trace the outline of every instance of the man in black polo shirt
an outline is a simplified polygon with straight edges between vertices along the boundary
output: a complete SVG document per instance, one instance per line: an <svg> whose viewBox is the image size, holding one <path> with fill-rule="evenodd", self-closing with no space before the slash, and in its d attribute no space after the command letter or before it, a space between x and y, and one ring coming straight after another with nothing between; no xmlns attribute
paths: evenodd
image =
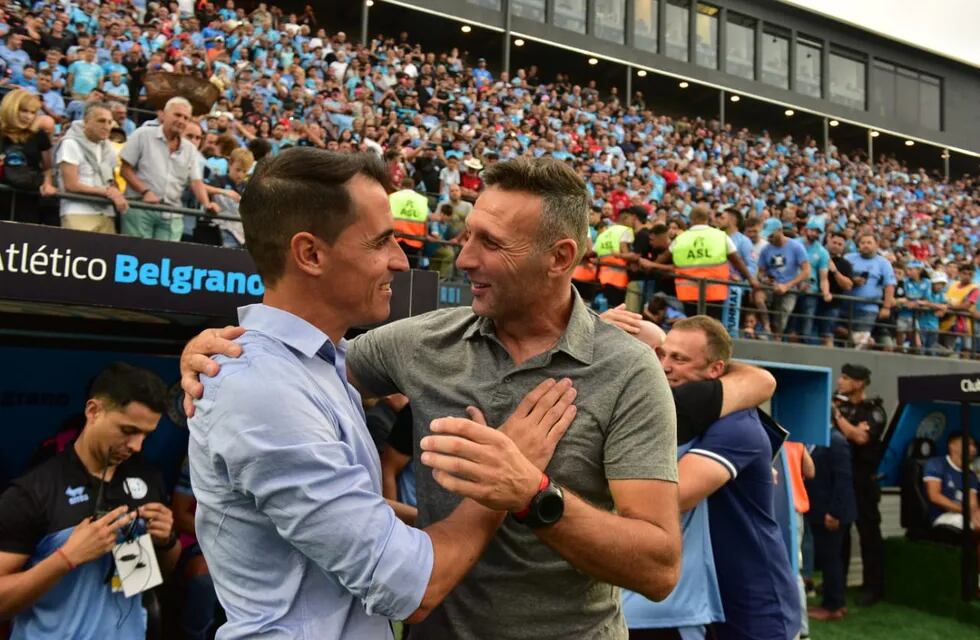
<svg viewBox="0 0 980 640"><path fill-rule="evenodd" d="M165 406L166 386L154 373L117 362L104 369L93 382L85 408L85 426L73 446L19 478L0 497L0 619L15 618L11 640L58 638L144 638L146 627L139 594L129 599L113 588L134 574L114 574L115 561L110 553L119 542L149 533L161 570L165 573L173 567L180 553L162 479L138 454L147 435L155 430ZM149 561L136 557L137 566Z"/></svg>
<svg viewBox="0 0 980 640"><path fill-rule="evenodd" d="M640 313L655 291L671 297L676 295L674 284L674 265L659 264L656 259L669 248L670 242L667 226L661 223L651 225L647 224L636 232L629 266L630 292L641 289L642 296L627 295L627 308L631 311ZM632 285L634 281L639 281L639 286Z"/></svg>

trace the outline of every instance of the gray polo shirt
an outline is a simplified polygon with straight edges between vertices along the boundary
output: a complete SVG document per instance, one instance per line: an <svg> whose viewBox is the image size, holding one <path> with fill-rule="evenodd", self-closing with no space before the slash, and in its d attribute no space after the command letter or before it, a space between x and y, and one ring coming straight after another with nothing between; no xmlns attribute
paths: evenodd
<svg viewBox="0 0 980 640"><path fill-rule="evenodd" d="M120 153L121 158L135 168L137 174L150 190L162 199L164 203L173 206L180 206L182 193L192 180L203 180L202 168L197 159L197 151L191 143L182 138L177 152L171 152L163 133L163 128L158 121L151 121L138 128L129 138ZM131 185L127 185L126 197L140 198L140 194L135 191ZM164 213L165 217L180 215Z"/></svg>
<svg viewBox="0 0 980 640"><path fill-rule="evenodd" d="M466 405L480 406L490 425L501 425L527 392L548 377L570 377L577 390L577 417L559 444L547 471L556 481L599 508L610 511L614 507L607 480L624 479L655 479L676 481L676 418L673 400L659 362L648 347L596 316L577 295L567 329L554 348L516 366L496 337L492 321L476 316L470 308L440 310L380 327L351 342L347 363L356 380L369 391L383 395L401 391L411 399L413 407L415 464L420 528L446 517L461 499L441 488L432 478L431 470L418 462L419 443L434 418L465 415ZM444 638L513 640L561 638L626 639L627 632L620 608L620 589L583 574L538 539L529 529L508 518L470 574L423 623L412 627L413 638L440 640Z"/></svg>

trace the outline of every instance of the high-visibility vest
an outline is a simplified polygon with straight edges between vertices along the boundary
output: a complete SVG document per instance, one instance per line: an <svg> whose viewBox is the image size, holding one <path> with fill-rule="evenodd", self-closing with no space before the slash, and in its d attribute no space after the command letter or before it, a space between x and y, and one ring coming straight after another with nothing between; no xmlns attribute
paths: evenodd
<svg viewBox="0 0 980 640"><path fill-rule="evenodd" d="M597 236L594 245L594 250L598 258L599 268L598 279L601 284L625 289L629 283L627 271L627 263L621 258L612 254L620 252L621 238L629 232L630 228L623 225L612 225Z"/></svg>
<svg viewBox="0 0 980 640"><path fill-rule="evenodd" d="M396 233L424 237L426 233L426 226L428 218L428 201L425 196L410 189L403 189L389 195L389 201L394 221L394 229ZM419 249L424 245L422 240L407 238L398 238L398 242L412 248Z"/></svg>
<svg viewBox="0 0 980 640"><path fill-rule="evenodd" d="M594 262L588 259L584 258L573 271L572 276L573 281L592 283L596 282L598 274L598 269Z"/></svg>
<svg viewBox="0 0 980 640"><path fill-rule="evenodd" d="M677 297L681 301L694 302L698 301L699 281L685 278L708 278L716 280L729 280L727 243L728 238L725 232L714 228L707 227L685 231L675 238L672 256L677 275L675 281ZM728 285L716 283L705 283L705 300L715 302L727 300L728 295Z"/></svg>

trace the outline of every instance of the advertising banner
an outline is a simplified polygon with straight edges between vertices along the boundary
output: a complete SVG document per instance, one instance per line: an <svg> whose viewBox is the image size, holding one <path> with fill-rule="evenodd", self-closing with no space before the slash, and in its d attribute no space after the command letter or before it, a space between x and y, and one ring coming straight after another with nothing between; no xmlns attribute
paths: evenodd
<svg viewBox="0 0 980 640"><path fill-rule="evenodd" d="M237 307L260 301L265 289L248 252L189 243L159 241L112 234L100 234L18 223L0 222L0 299L98 306L234 318ZM437 273L417 272L397 273L392 286L393 292L391 321L437 308Z"/></svg>

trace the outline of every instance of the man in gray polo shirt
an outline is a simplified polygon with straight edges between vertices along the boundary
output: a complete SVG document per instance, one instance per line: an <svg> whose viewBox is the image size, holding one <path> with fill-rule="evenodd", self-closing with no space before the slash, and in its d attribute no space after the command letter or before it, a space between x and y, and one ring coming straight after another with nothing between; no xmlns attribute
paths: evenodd
<svg viewBox="0 0 980 640"><path fill-rule="evenodd" d="M127 183L126 198L138 198L149 204L163 204L179 207L184 189L189 185L196 199L208 211L217 213L217 205L211 202L204 186L201 166L197 161L197 151L191 143L183 139L182 132L192 116L192 109L188 100L175 96L167 102L160 119L145 123L130 136L120 154L123 161L121 174ZM122 218L121 225L122 232L127 235L178 242L182 234L184 220L180 214L140 208L133 205Z"/></svg>
<svg viewBox="0 0 980 640"><path fill-rule="evenodd" d="M473 469L463 459L453 475L438 468L450 452L462 455L471 448L464 438L478 438L479 425L452 438L431 435L430 422L437 417L471 415L504 428L531 461L547 461L548 443L533 442L514 425L520 400L545 378L570 378L577 391L577 415L543 470L551 482L564 490L564 515L554 525L533 527L508 517L469 576L412 632L413 639L474 638L556 638L626 639L627 632L620 608L619 584L659 601L669 593L678 579L680 540L677 494L675 409L663 371L651 350L591 312L571 287L571 273L586 245L588 197L583 180L559 161L520 159L495 165L483 175L488 187L467 219L469 236L457 262L472 281L473 307L438 311L387 325L351 341L347 357L349 378L369 395L402 392L413 400L415 450L427 449L416 465L420 527L442 519L457 506L461 492L492 506L493 498L465 474ZM185 377L200 366L213 375L216 365L189 362L211 349L208 339L197 339L185 351Z"/></svg>

